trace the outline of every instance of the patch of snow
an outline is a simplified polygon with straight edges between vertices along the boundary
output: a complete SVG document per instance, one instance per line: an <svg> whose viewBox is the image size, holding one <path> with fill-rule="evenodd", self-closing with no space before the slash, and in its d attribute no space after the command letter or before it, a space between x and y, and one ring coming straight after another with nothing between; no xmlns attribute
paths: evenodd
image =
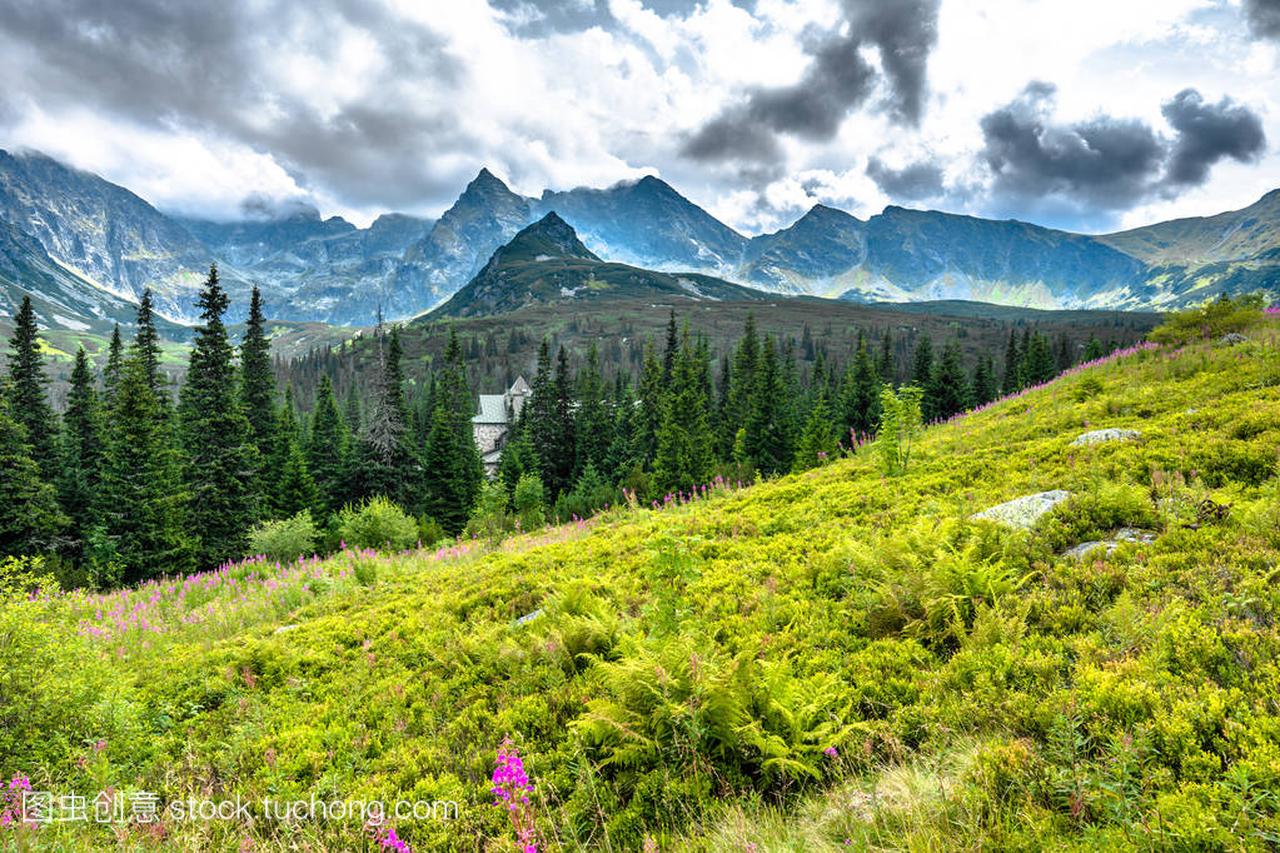
<svg viewBox="0 0 1280 853"><path fill-rule="evenodd" d="M712 301L720 301L715 297L709 296L701 291L693 281L683 278L678 278L677 282L681 288L697 298Z"/></svg>
<svg viewBox="0 0 1280 853"><path fill-rule="evenodd" d="M535 262L543 262L553 260L552 256L545 254L540 254L535 257Z"/></svg>
<svg viewBox="0 0 1280 853"><path fill-rule="evenodd" d="M575 297L578 291L582 289L581 287L575 288L567 288L561 285L560 292L561 297Z"/></svg>
<svg viewBox="0 0 1280 853"><path fill-rule="evenodd" d="M65 317L54 313L53 319L66 328L73 331L86 331L90 329L89 324L70 318Z"/></svg>

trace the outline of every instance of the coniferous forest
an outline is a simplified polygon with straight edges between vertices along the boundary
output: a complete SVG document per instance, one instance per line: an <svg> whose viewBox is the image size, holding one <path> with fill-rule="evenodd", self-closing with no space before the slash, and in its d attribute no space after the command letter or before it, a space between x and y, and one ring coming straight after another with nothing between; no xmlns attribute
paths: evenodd
<svg viewBox="0 0 1280 853"><path fill-rule="evenodd" d="M261 300L255 289L241 340L232 341L224 321L230 303L213 267L199 297L201 315L184 380L174 384L162 369L159 334L149 293L139 303L134 340L125 342L117 329L100 373L79 349L60 416L50 404L39 333L29 299L16 319L0 408L0 452L6 474L0 506L0 554L43 554L64 585L100 588L213 567L251 553L300 554L337 549L349 541L372 545L431 543L589 516L624 499L647 503L691 493L715 480L742 483L817 466L871 439L881 419L881 388L906 384L920 389L920 417L931 423L1049 380L1075 363L1100 358L1118 345L1011 329L1005 349L967 359L958 342L919 337L907 360L886 330L874 344L861 332L844 358L812 343L761 331L750 314L740 337L719 352L671 311L662 340L645 339L638 371L615 359L608 371L594 342L580 356L541 340L531 381L533 394L506 437L496 478L487 482L471 431L475 403L462 342L452 327L442 356L419 382L407 383L399 328L376 328L360 375L340 401L327 372L314 381L308 411L299 410L289 369L273 362Z"/></svg>

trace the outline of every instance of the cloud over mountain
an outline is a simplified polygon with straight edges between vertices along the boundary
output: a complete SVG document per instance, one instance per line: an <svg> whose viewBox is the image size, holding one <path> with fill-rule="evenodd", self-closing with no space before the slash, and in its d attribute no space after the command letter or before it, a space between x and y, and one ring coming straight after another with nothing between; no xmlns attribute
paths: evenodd
<svg viewBox="0 0 1280 853"><path fill-rule="evenodd" d="M869 0L843 0L843 31L829 34L811 47L812 61L800 80L789 86L756 88L748 92L744 100L727 108L692 135L681 150L695 160L737 160L776 161L783 155L776 137L785 134L820 142L832 139L845 119L870 99L878 82L884 82L890 91L885 109L897 120L914 124L920 120L926 93L926 72L929 52L935 42L939 0L905 0L891 4ZM881 70L877 70L863 53L866 48L874 48Z"/></svg>

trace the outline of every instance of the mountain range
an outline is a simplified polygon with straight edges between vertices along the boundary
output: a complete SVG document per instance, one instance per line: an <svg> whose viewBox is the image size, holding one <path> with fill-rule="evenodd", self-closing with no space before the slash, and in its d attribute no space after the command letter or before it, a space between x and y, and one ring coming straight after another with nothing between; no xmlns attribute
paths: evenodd
<svg viewBox="0 0 1280 853"><path fill-rule="evenodd" d="M308 208L282 218L219 222L167 215L127 189L36 152L0 153L0 317L12 313L22 293L33 293L42 322L56 329L97 328L128 320L143 288L152 288L161 314L178 324L196 321L195 297L211 263L217 262L233 303L233 320L242 315L250 286L261 286L269 315L276 319L363 326L380 315L403 320L439 306L444 313L502 310L523 300L556 297L560 290L608 295L598 285L629 281L628 290L657 293L692 286L709 298L750 298L754 291L870 302L962 299L1038 308L1167 309L1216 295L1264 288L1280 292L1280 190L1242 210L1104 235L1076 234L1011 220L1000 221L892 206L867 220L818 204L784 230L752 237L740 234L653 176L603 189L581 188L526 198L484 168L437 221L390 212L363 229ZM567 229L576 244L550 261L529 261L528 244ZM502 281L518 282L518 291L505 296L498 291ZM470 295L450 301L470 282Z"/></svg>

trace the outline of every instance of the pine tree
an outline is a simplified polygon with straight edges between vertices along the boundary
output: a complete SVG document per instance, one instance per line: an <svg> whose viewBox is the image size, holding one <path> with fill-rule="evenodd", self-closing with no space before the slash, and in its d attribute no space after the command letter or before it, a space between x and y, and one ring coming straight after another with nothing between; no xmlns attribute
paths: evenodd
<svg viewBox="0 0 1280 853"><path fill-rule="evenodd" d="M577 375L577 408L574 414L574 433L577 445L574 475L579 477L582 471L590 464L598 470L604 470L612 436L612 417L609 411L599 367L599 357L596 345L593 341L588 352L586 363Z"/></svg>
<svg viewBox="0 0 1280 853"><path fill-rule="evenodd" d="M723 454L730 454L738 431L745 425L751 411L756 380L757 369L760 357L760 346L754 315L749 312L744 327L743 334L739 341L734 355L732 371L729 387L727 413L721 425L720 441Z"/></svg>
<svg viewBox="0 0 1280 853"><path fill-rule="evenodd" d="M554 495L550 478L557 446L556 431L556 398L552 375L549 340L544 337L539 348L535 377L531 387L531 395L522 413L526 423L526 432L538 458L538 468L544 479L544 483Z"/></svg>
<svg viewBox="0 0 1280 853"><path fill-rule="evenodd" d="M669 314L669 320L666 331L666 342L663 356L662 373L664 384L670 381L673 375L679 347L678 329L674 309Z"/></svg>
<svg viewBox="0 0 1280 853"><path fill-rule="evenodd" d="M1084 352L1083 359L1086 362L1093 361L1102 357L1105 353L1104 347L1101 341L1095 335L1091 335Z"/></svg>
<svg viewBox="0 0 1280 853"><path fill-rule="evenodd" d="M357 458L357 492L364 498L383 495L405 507L413 502L417 467L413 452L409 446L402 387L402 375L399 364L400 352L398 343L393 344L380 328L376 334L377 358L373 368L368 417L359 438Z"/></svg>
<svg viewBox="0 0 1280 853"><path fill-rule="evenodd" d="M48 379L44 372L38 326L30 297L24 295L20 310L15 318L13 336L10 341L9 369L10 385L8 390L11 416L24 427L27 443L45 481L51 482L56 479L58 468L57 424L46 394Z"/></svg>
<svg viewBox="0 0 1280 853"><path fill-rule="evenodd" d="M259 515L254 480L258 464L257 451L251 439L249 425L241 408L230 344L222 317L230 304L213 265L197 303L201 310L202 325L197 328L186 382L181 392L180 413L187 461L187 482L191 494L190 515L193 530L200 534L196 563L205 568L243 554L248 528Z"/></svg>
<svg viewBox="0 0 1280 853"><path fill-rule="evenodd" d="M950 341L944 348L942 356L936 366L923 402L929 406L924 413L925 420L944 420L971 407L971 390L968 378L964 369L962 352L958 342Z"/></svg>
<svg viewBox="0 0 1280 853"><path fill-rule="evenodd" d="M922 336L916 347L911 377L912 384L922 388L927 386L933 374L933 352L931 339L927 336Z"/></svg>
<svg viewBox="0 0 1280 853"><path fill-rule="evenodd" d="M610 443L604 470L612 482L621 482L637 466L643 466L645 460L637 453L637 425L639 417L638 402L629 383L616 387L612 408L613 420L610 430Z"/></svg>
<svg viewBox="0 0 1280 853"><path fill-rule="evenodd" d="M114 327L112 338L109 345L107 361L104 370L104 386L107 404L110 405L119 382L122 368L124 351L118 322Z"/></svg>
<svg viewBox="0 0 1280 853"><path fill-rule="evenodd" d="M331 380L327 374L321 376L311 422L306 450L307 466L319 492L318 506L325 515L336 512L351 500L350 477L350 439L346 422L339 411Z"/></svg>
<svg viewBox="0 0 1280 853"><path fill-rule="evenodd" d="M96 521L96 492L102 475L104 423L91 369L84 348L80 347L77 352L69 390L62 434L61 471L58 486L60 504L71 520L71 535L81 545L86 542Z"/></svg>
<svg viewBox="0 0 1280 853"><path fill-rule="evenodd" d="M663 379L661 362L657 358L652 342L645 340L639 390L639 402L638 421L635 426L635 457L641 465L648 467L656 454L657 438L664 413L665 393L666 385Z"/></svg>
<svg viewBox="0 0 1280 853"><path fill-rule="evenodd" d="M443 366L438 379L432 426L424 457L424 504L427 513L451 535L456 535L463 530L484 482L483 466L472 432L471 419L474 406L466 381L461 348L455 332L452 328Z"/></svg>
<svg viewBox="0 0 1280 853"><path fill-rule="evenodd" d="M1023 357L1021 373L1027 386L1034 386L1049 381L1057 375L1056 361L1049 340L1043 336L1037 333L1029 339L1025 353Z"/></svg>
<svg viewBox="0 0 1280 853"><path fill-rule="evenodd" d="M767 336L764 341L753 397L753 406L745 427L744 448L753 466L766 476L789 470L794 458L784 405L784 382L774 339Z"/></svg>
<svg viewBox="0 0 1280 853"><path fill-rule="evenodd" d="M357 383L352 382L345 400L342 414L347 432L353 440L360 435L363 430L363 413Z"/></svg>
<svg viewBox="0 0 1280 853"><path fill-rule="evenodd" d="M879 418L879 396L881 383L864 337L860 331L853 361L846 372L840 403L840 415L841 437L847 437L850 431L860 434L869 434L874 430Z"/></svg>
<svg viewBox="0 0 1280 853"><path fill-rule="evenodd" d="M544 460L543 477L551 494L556 494L568 490L574 481L573 475L576 446L574 415L575 402L566 349L562 346L558 352L557 363L553 383L554 407L550 456Z"/></svg>
<svg viewBox="0 0 1280 853"><path fill-rule="evenodd" d="M12 416L6 388L0 388L0 556L34 555L51 551L60 545L59 536L69 521L59 510L54 487L44 480L27 439L26 428Z"/></svg>
<svg viewBox="0 0 1280 853"><path fill-rule="evenodd" d="M993 361L989 353L979 357L972 380L973 399L974 405L981 405L994 401L998 395L996 384Z"/></svg>
<svg viewBox="0 0 1280 853"><path fill-rule="evenodd" d="M1005 362L1002 387L1005 395L1012 394L1020 389L1019 367L1021 359L1015 330L1011 329L1009 335L1005 356Z"/></svg>
<svg viewBox="0 0 1280 853"><path fill-rule="evenodd" d="M661 492L689 491L708 480L714 459L714 441L709 422L709 402L701 377L700 356L690 345L686 334L684 343L676 357L664 406L662 422L658 432L654 472L655 487Z"/></svg>
<svg viewBox="0 0 1280 853"><path fill-rule="evenodd" d="M886 329L881 342L881 350L876 366L876 372L882 382L893 384L895 380L895 368L892 339L890 331ZM877 402L878 400L878 388L877 390Z"/></svg>
<svg viewBox="0 0 1280 853"><path fill-rule="evenodd" d="M155 324L153 302L150 288L144 289L137 313L137 321L133 349L142 363L149 386L155 393L162 407L167 407L170 402L169 392L161 371L162 351L159 334Z"/></svg>
<svg viewBox="0 0 1280 853"><path fill-rule="evenodd" d="M245 416L249 423L251 438L263 459L271 452L275 429L275 380L271 361L270 344L267 337L260 290L256 286L252 289L249 313L243 340L240 347L241 378L240 383L240 398Z"/></svg>
<svg viewBox="0 0 1280 853"><path fill-rule="evenodd" d="M818 466L835 455L838 439L834 420L827 401L825 388L818 384L804 429L797 444L792 470L801 471Z"/></svg>
<svg viewBox="0 0 1280 853"><path fill-rule="evenodd" d="M112 408L97 512L110 548L125 568L124 581L134 582L166 574L179 574L190 570L194 543L183 533L188 528L187 501L178 454L170 432L171 424L150 384L146 366L134 353L125 359Z"/></svg>

